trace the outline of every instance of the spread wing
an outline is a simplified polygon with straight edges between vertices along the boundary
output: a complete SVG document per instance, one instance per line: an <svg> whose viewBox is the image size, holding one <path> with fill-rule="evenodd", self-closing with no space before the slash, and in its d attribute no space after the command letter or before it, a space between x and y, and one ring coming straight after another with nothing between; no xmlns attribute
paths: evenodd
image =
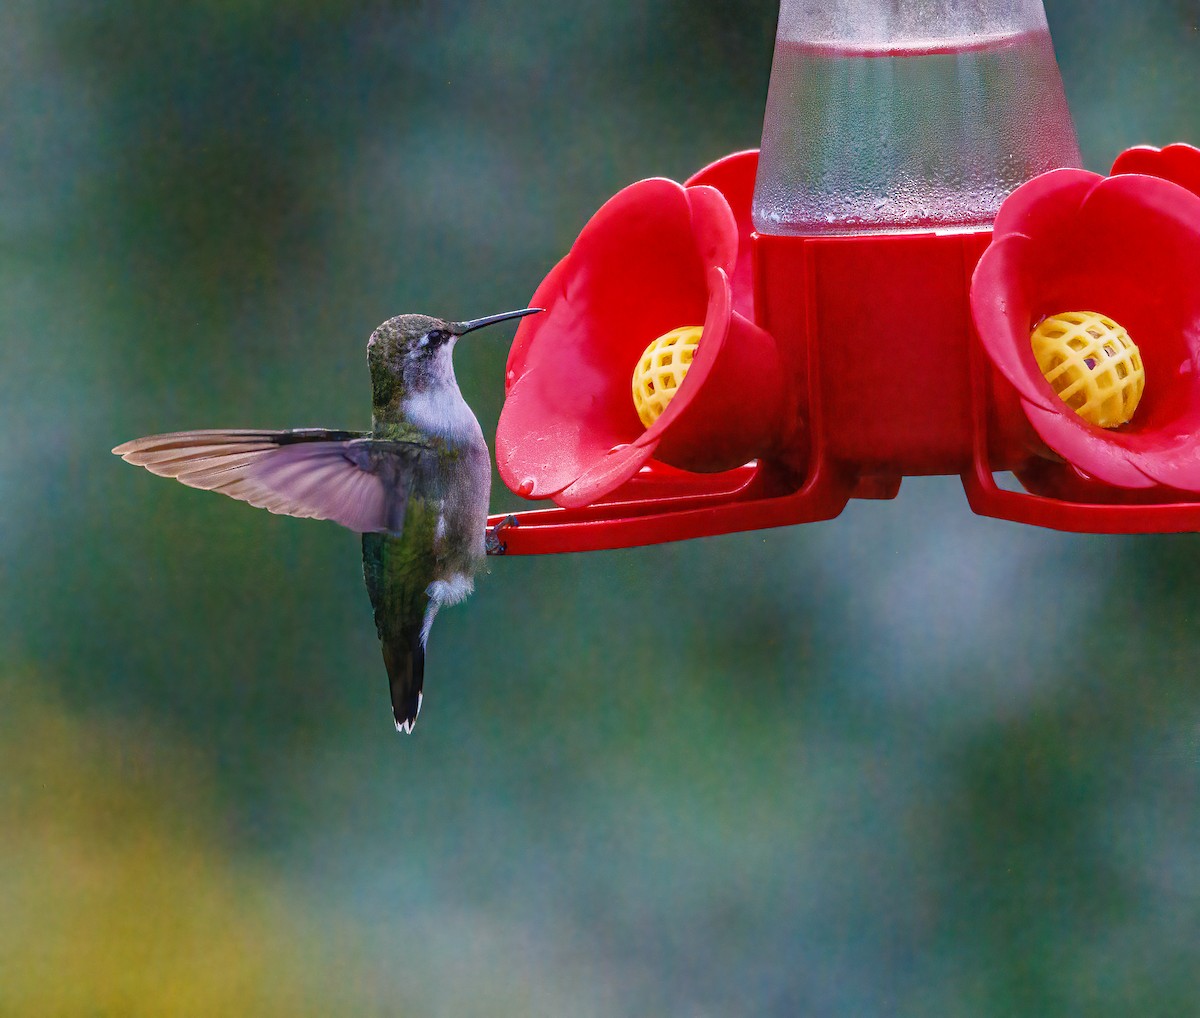
<svg viewBox="0 0 1200 1018"><path fill-rule="evenodd" d="M408 496L437 466L433 449L416 442L376 440L363 433L314 429L280 431L238 430L203 430L148 436L119 445L111 451L128 461L161 476L172 477L191 487L217 491L274 513L300 517L332 520L356 532L401 532L403 528Z"/></svg>

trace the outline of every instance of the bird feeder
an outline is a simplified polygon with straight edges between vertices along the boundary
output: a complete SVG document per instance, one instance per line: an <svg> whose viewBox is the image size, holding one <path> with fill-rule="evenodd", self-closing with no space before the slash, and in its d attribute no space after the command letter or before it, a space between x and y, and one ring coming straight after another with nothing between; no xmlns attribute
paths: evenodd
<svg viewBox="0 0 1200 1018"><path fill-rule="evenodd" d="M509 356L496 448L500 476L515 494L558 506L493 516L493 550L527 554L625 547L833 518L854 498L892 499L906 476L958 474L978 514L1071 531L1125 533L1200 530L1200 150L1187 145L1130 149L1106 176L1084 171L1040 0L891 0L782 1L760 150L726 156L681 184L656 177L627 186L597 212L530 300L546 312L522 321ZM997 474L1013 474L1021 490L997 482Z"/></svg>

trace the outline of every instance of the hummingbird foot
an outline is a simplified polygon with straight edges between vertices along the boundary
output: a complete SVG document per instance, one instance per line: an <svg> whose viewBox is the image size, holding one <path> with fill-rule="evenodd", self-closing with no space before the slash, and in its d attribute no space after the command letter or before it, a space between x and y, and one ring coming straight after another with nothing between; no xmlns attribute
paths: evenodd
<svg viewBox="0 0 1200 1018"><path fill-rule="evenodd" d="M519 521L515 515L510 514L493 526L487 529L485 539L485 550L487 555L492 556L504 555L507 550L507 546L502 537L503 531L509 528L515 528L519 526Z"/></svg>

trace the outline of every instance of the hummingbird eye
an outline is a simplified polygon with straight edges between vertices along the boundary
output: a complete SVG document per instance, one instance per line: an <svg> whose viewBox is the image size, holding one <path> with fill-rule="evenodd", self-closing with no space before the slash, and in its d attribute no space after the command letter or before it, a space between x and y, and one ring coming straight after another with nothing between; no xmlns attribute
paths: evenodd
<svg viewBox="0 0 1200 1018"><path fill-rule="evenodd" d="M445 343L449 339L449 335L445 330L435 329L427 333L425 339L428 346L439 346Z"/></svg>

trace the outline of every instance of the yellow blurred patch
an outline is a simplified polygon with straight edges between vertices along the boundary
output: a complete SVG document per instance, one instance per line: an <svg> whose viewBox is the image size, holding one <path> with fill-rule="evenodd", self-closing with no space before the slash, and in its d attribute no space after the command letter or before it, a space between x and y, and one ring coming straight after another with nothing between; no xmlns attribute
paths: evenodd
<svg viewBox="0 0 1200 1018"><path fill-rule="evenodd" d="M155 743L152 733L70 716L61 705L33 695L33 683L0 679L11 693L0 728L0 918L0 1015L295 1015L345 1013L345 986L355 981L344 965L348 946L343 930L289 902L281 881L254 865L234 860L216 831L218 811L199 759ZM334 968L341 993L333 1000L318 980ZM350 1005L359 1014L365 1001Z"/></svg>

